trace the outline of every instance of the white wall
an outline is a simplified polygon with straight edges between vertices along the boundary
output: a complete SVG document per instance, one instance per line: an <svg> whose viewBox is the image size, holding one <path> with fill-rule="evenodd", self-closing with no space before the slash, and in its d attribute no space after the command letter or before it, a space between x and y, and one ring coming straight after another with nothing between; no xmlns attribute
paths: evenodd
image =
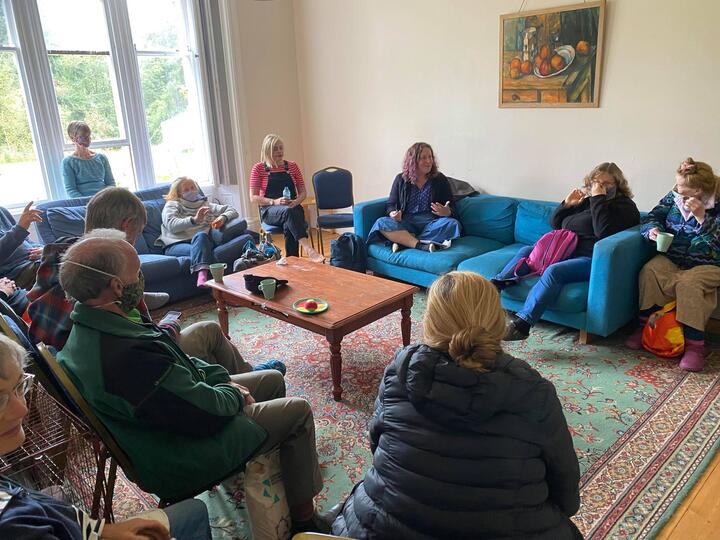
<svg viewBox="0 0 720 540"><path fill-rule="evenodd" d="M715 0L608 0L600 105L598 109L498 109L499 15L517 10L520 0L366 0L360 1L294 0L294 15L305 174L328 165L342 165L354 173L356 201L385 196L409 144L422 139L433 145L442 171L494 193L559 201L598 161L615 161L626 172L641 209L648 209L672 186L676 165L688 155L711 163L720 174L720 61L718 55L720 3ZM564 0L530 0L525 8L530 10L562 5Z"/></svg>

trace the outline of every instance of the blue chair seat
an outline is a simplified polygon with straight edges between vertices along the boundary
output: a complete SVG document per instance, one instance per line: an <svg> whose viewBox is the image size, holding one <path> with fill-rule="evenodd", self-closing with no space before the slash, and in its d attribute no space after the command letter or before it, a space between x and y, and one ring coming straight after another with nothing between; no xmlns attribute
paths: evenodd
<svg viewBox="0 0 720 540"><path fill-rule="evenodd" d="M354 227L353 213L338 213L336 214L330 214L318 215L317 222L320 227L327 228L337 228Z"/></svg>
<svg viewBox="0 0 720 540"><path fill-rule="evenodd" d="M270 225L264 222L261 222L261 227L266 233L275 234L283 234L284 232L283 228L280 226Z"/></svg>

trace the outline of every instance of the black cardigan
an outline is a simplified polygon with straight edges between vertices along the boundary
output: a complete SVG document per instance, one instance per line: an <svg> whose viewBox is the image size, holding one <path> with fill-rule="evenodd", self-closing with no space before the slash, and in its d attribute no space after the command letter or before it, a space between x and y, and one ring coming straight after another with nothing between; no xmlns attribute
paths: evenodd
<svg viewBox="0 0 720 540"><path fill-rule="evenodd" d="M394 179L386 206L386 214L400 209L404 215L409 202L410 194L410 182L406 181L400 172ZM427 181L431 183L431 202L436 202L444 205L450 200L451 217L457 218L452 191L447 177L443 174L439 172L433 177Z"/></svg>
<svg viewBox="0 0 720 540"><path fill-rule="evenodd" d="M553 229L565 229L576 233L578 237L578 244L573 256L577 257L582 256L592 257L594 245L597 241L633 226L638 225L640 221L640 214L634 202L630 198L620 195L610 198L603 194L584 198L580 203L573 205L565 205L564 202L555 210L550 223Z"/></svg>
<svg viewBox="0 0 720 540"><path fill-rule="evenodd" d="M493 371L482 373L457 366L446 354L425 345L413 345L400 351L384 373L370 426L370 434L373 464L362 482L356 486L333 525L333 533L354 538L425 540L439 538L462 540L521 538L528 540L561 540L581 537L569 519L579 508L579 465L561 405L553 385L525 362L500 353Z"/></svg>

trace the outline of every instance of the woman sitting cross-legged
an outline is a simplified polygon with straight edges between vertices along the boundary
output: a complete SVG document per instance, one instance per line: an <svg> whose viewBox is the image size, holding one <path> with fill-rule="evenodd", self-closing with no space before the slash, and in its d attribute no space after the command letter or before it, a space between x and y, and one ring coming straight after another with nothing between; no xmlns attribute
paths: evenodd
<svg viewBox="0 0 720 540"><path fill-rule="evenodd" d="M304 217L304 211L301 205L307 195L301 171L295 162L284 160L284 144L278 135L268 134L263 141L261 149L261 161L252 167L250 179L250 197L252 202L259 205L261 221L269 225L282 227L284 232L286 256L298 256L301 244L311 261L321 263L326 259L313 248L308 238L308 227Z"/></svg>
<svg viewBox="0 0 720 540"><path fill-rule="evenodd" d="M673 300L677 301L676 320L683 325L685 341L685 351L679 365L683 370L700 371L704 366L704 332L706 324L717 305L717 290L720 285L720 223L717 203L719 188L719 181L710 165L688 158L677 168L674 187L643 220L641 234L652 241L657 241L659 233L670 233L674 235L666 254L658 254L642 268L639 279L640 306L640 325L625 343L632 349L642 349L642 331L651 314Z"/></svg>
<svg viewBox="0 0 720 540"><path fill-rule="evenodd" d="M154 244L164 247L164 253L173 256L190 256L191 260L190 273L197 273L197 287L203 286L209 278L209 265L216 262L213 251L217 244L210 232L212 228L221 228L229 221L238 217L238 213L232 206L210 203L200 192L198 184L188 177L179 177L172 184L165 198L167 202L163 208L161 234Z"/></svg>
<svg viewBox="0 0 720 540"><path fill-rule="evenodd" d="M161 522L153 519L135 518L116 523L108 523L103 520L95 520L82 510L47 494L29 489L6 477L0 475L0 539L37 539L80 540L102 539L133 540L137 539L168 540L173 537L179 540L198 540L211 538L207 509L202 501L193 498L162 509L170 530ZM24 373L23 368L26 355L24 348L0 334L0 455L8 454L19 448L25 441L23 421L28 412L26 397L33 385L33 375Z"/></svg>
<svg viewBox="0 0 720 540"><path fill-rule="evenodd" d="M505 316L495 287L475 272L452 272L440 277L430 288L423 322L424 342L403 348L384 372L370 426L370 439L374 462L362 481L356 485L333 524L333 534L356 538L429 540L434 539L492 539L558 540L583 538L569 518L579 510L579 465L561 405L553 385L525 362L502 353L501 342L505 329Z"/></svg>
<svg viewBox="0 0 720 540"><path fill-rule="evenodd" d="M368 237L368 243L386 240L392 243L392 251L396 252L404 248L414 248L432 252L449 246L451 241L461 236L461 223L455 218L452 192L447 178L439 172L433 151L428 143L419 142L412 145L406 152L402 172L394 179L386 206L387 216L379 218L372 227Z"/></svg>
<svg viewBox="0 0 720 540"><path fill-rule="evenodd" d="M555 211L551 219L551 228L569 230L577 235L577 246L569 258L552 264L545 269L537 283L532 287L521 310L517 312L509 324L505 341L523 340L528 337L530 330L540 319L545 310L555 302L565 284L573 282L588 281L590 277L593 249L596 242L639 223L640 216L627 181L619 167L614 163L605 162L595 167L584 179L584 188L573 189ZM512 283L519 263L532 252L534 246L528 246L519 250L516 255L492 281L500 289Z"/></svg>

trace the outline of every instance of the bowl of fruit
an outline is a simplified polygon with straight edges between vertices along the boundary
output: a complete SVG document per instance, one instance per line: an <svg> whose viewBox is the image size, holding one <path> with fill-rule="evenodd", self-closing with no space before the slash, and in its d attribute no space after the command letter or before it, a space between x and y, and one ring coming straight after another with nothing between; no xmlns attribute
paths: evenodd
<svg viewBox="0 0 720 540"><path fill-rule="evenodd" d="M533 72L535 76L542 79L552 77L558 75L566 70L571 65L574 60L576 55L575 48L570 45L558 46L552 54L548 46L542 46L539 53L534 59L534 67Z"/></svg>
<svg viewBox="0 0 720 540"><path fill-rule="evenodd" d="M321 313L327 310L329 305L327 301L317 298L303 298L293 302L293 309L301 313L308 314L314 314Z"/></svg>

